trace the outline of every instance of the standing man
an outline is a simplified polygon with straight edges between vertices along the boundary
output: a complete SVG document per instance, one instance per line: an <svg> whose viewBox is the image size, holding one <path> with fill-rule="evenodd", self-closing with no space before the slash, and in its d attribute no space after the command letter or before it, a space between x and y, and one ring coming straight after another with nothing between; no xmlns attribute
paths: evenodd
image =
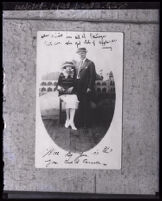
<svg viewBox="0 0 162 201"><path fill-rule="evenodd" d="M86 58L87 51L86 48L82 47L84 48L78 48L77 53L79 55L80 59L77 75L77 95L80 102L79 107L79 117L80 121L79 122L85 127L87 127L90 122L91 118L94 118L90 116L90 101L92 96L94 92L94 88L96 76L95 64L90 60Z"/></svg>

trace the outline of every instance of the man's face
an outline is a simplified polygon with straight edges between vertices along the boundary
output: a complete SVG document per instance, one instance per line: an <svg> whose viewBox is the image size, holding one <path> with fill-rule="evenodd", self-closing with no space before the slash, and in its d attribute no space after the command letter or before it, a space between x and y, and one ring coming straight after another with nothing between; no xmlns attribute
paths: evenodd
<svg viewBox="0 0 162 201"><path fill-rule="evenodd" d="M78 54L81 60L85 59L86 57L86 52L79 52Z"/></svg>

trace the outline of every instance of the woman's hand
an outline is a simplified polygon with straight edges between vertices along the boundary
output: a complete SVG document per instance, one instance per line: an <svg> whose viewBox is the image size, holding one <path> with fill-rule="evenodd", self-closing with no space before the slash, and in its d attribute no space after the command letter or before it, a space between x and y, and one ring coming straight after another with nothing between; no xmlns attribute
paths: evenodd
<svg viewBox="0 0 162 201"><path fill-rule="evenodd" d="M71 87L66 90L68 91L66 92L71 93L74 88L75 87Z"/></svg>
<svg viewBox="0 0 162 201"><path fill-rule="evenodd" d="M59 86L58 85L58 89L60 92L64 92L65 90L63 87Z"/></svg>

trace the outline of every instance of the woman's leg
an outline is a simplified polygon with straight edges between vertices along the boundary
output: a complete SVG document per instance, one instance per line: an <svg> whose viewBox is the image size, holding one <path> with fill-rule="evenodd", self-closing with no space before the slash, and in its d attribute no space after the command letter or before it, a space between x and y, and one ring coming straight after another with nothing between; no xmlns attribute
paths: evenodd
<svg viewBox="0 0 162 201"><path fill-rule="evenodd" d="M70 124L72 128L72 129L77 130L76 126L75 128L74 120L76 109L71 108L70 111Z"/></svg>
<svg viewBox="0 0 162 201"><path fill-rule="evenodd" d="M65 127L68 128L69 127L70 115L70 109L68 108L66 108L66 118Z"/></svg>
<svg viewBox="0 0 162 201"><path fill-rule="evenodd" d="M68 107L66 110L66 120L68 120L69 122L70 118L70 109Z"/></svg>
<svg viewBox="0 0 162 201"><path fill-rule="evenodd" d="M68 112L69 116L68 115L69 119L69 125L71 125L71 128L75 130L77 130L77 129L74 124L74 120L76 109L78 108L78 104L79 102L77 96L73 94L74 95L71 95L67 96L66 103L66 108L69 108L69 114Z"/></svg>

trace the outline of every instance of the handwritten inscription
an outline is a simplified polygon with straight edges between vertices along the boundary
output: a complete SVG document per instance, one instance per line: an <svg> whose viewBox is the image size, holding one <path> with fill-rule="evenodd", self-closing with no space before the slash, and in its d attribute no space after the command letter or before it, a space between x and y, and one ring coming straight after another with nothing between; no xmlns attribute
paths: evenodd
<svg viewBox="0 0 162 201"><path fill-rule="evenodd" d="M90 37L93 38L102 38L102 39L106 37L106 35L101 35L97 33L95 34L90 33Z"/></svg>
<svg viewBox="0 0 162 201"><path fill-rule="evenodd" d="M82 157L87 157L87 154L85 154L82 152L76 157L72 159L73 155L71 152L69 152L64 156L68 158L66 160L65 158L65 163L73 164L72 163L78 164L80 161Z"/></svg>
<svg viewBox="0 0 162 201"><path fill-rule="evenodd" d="M45 35L47 34L44 34L40 37L43 38L50 36L48 35L50 34Z"/></svg>
<svg viewBox="0 0 162 201"><path fill-rule="evenodd" d="M47 167L54 164L58 164L59 163L53 160L50 159L45 161L46 165L46 167Z"/></svg>
<svg viewBox="0 0 162 201"><path fill-rule="evenodd" d="M50 148L52 149L47 149L45 153L42 156L42 158L44 158L45 165L46 167L50 167L52 165L56 166L59 162L59 158L62 157L63 157L63 163L68 165L73 164L81 164L96 165L107 166L108 164L98 159L93 157L91 159L91 155L89 153L89 155L85 152L81 152L77 154L75 154L69 151L63 156L61 156L60 152L55 150L54 148ZM97 150L93 152L92 151L92 156L103 154L108 154L112 152L114 150L111 147L107 146L106 146L102 149L104 150Z"/></svg>
<svg viewBox="0 0 162 201"><path fill-rule="evenodd" d="M43 157L53 155L59 155L59 152L57 150L56 152L54 148L50 149L47 149L46 153L41 157Z"/></svg>
<svg viewBox="0 0 162 201"><path fill-rule="evenodd" d="M101 8L108 9L121 9L125 8L125 10L128 6L128 3L126 2L100 2L102 3L96 2L89 2L87 5L87 2L81 2L75 1L77 2L56 2L54 3L50 2L50 4L46 2L36 3L29 2L23 3L21 1L21 4L16 2L15 3L14 10L37 10L41 9L45 10L62 9L81 9L85 7L87 9L103 9Z"/></svg>
<svg viewBox="0 0 162 201"><path fill-rule="evenodd" d="M113 49L113 44L117 42L117 40L116 39L110 40L105 34L97 33L77 33L71 36L69 32L68 35L64 35L65 33L56 32L56 33L49 35L51 34L43 34L41 35L41 39L44 40L44 44L47 46L55 46L62 45L69 46L73 46L78 48L85 45L91 46L95 47L94 46L98 45L102 48L100 49L106 49L112 51Z"/></svg>
<svg viewBox="0 0 162 201"><path fill-rule="evenodd" d="M71 44L73 43L68 40L68 41L64 43L67 45L73 45Z"/></svg>
<svg viewBox="0 0 162 201"><path fill-rule="evenodd" d="M109 153L113 151L114 150L110 147L105 146L103 150L104 153Z"/></svg>
<svg viewBox="0 0 162 201"><path fill-rule="evenodd" d="M104 153L109 153L113 151L113 149L109 146L105 146L102 151ZM100 153L97 149L95 152L93 152L94 155L98 155Z"/></svg>

